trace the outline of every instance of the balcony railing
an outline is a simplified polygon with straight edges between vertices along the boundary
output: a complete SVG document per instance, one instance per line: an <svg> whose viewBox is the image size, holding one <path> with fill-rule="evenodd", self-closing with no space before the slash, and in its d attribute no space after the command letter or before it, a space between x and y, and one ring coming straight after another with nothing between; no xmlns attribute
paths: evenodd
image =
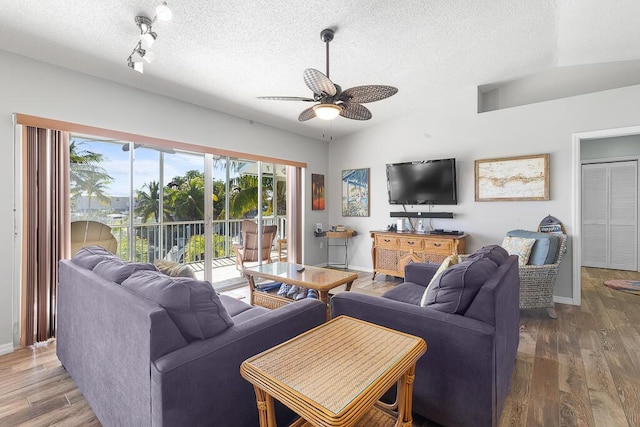
<svg viewBox="0 0 640 427"><path fill-rule="evenodd" d="M157 259L164 259L187 264L204 261L205 243L205 221L186 221L182 222L133 224L133 253L132 260L140 262L152 262ZM212 251L214 260L233 256L233 243L240 241L242 219L235 220L216 220L212 222ZM117 255L123 259L129 259L129 245L131 241L128 224L109 224L118 243ZM278 239L285 238L286 222L286 216L263 218L263 225L278 225Z"/></svg>

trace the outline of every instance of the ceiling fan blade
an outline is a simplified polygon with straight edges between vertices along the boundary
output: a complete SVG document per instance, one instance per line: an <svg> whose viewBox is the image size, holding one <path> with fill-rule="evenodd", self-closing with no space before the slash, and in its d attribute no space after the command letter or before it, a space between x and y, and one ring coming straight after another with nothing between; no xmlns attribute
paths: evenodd
<svg viewBox="0 0 640 427"><path fill-rule="evenodd" d="M136 149L142 147L170 154L175 154L175 150L171 148L167 148L158 146L152 146L146 145L139 143L134 143L134 149ZM127 143L122 146L122 151L128 152L129 150L129 144Z"/></svg>
<svg viewBox="0 0 640 427"><path fill-rule="evenodd" d="M356 120L368 120L372 118L371 112L365 107L357 103L351 102L343 104L344 108L341 110L340 115L346 118Z"/></svg>
<svg viewBox="0 0 640 427"><path fill-rule="evenodd" d="M301 112L301 113L298 118L299 121L306 121L316 117L315 110L314 112L313 107L310 107Z"/></svg>
<svg viewBox="0 0 640 427"><path fill-rule="evenodd" d="M350 88L342 92L340 99L346 102L366 103L381 100L392 96L398 92L397 88L391 86L381 85L365 85Z"/></svg>
<svg viewBox="0 0 640 427"><path fill-rule="evenodd" d="M327 77L319 71L311 68L305 69L303 76L305 84L312 90L314 94L319 95L325 94L329 96L333 96L337 93L334 83Z"/></svg>
<svg viewBox="0 0 640 427"><path fill-rule="evenodd" d="M262 97L257 97L257 99L266 100L290 101L298 101L311 102L315 102L315 100L311 98L302 97L284 96L260 96Z"/></svg>

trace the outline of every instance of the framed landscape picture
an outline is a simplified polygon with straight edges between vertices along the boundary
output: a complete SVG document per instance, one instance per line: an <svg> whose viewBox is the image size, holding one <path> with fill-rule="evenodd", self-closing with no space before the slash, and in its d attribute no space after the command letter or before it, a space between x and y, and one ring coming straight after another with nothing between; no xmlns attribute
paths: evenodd
<svg viewBox="0 0 640 427"><path fill-rule="evenodd" d="M549 200L549 154L477 160L475 162L475 201L538 201Z"/></svg>
<svg viewBox="0 0 640 427"><path fill-rule="evenodd" d="M342 216L349 217L369 217L369 167L362 169L351 169L342 171Z"/></svg>
<svg viewBox="0 0 640 427"><path fill-rule="evenodd" d="M325 194L324 175L320 174L312 174L312 210L325 210Z"/></svg>

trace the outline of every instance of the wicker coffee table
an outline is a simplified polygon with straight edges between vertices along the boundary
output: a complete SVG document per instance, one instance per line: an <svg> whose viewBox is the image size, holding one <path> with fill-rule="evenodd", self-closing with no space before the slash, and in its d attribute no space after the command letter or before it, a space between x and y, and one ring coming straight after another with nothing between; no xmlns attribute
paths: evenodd
<svg viewBox="0 0 640 427"><path fill-rule="evenodd" d="M261 427L276 427L273 398L278 400L302 417L291 425L297 427L308 426L395 426L412 426L412 393L416 362L427 349L423 339L348 317L341 316L243 362L240 369L242 376L254 385ZM398 381L398 394L397 405L393 406L378 402L381 396Z"/></svg>
<svg viewBox="0 0 640 427"><path fill-rule="evenodd" d="M255 284L255 278L261 278L317 290L321 301L327 304L327 319L329 319L329 312L328 299L329 291L341 285L346 284L346 291L350 290L352 284L358 277L357 273L346 272L337 270L284 262L276 262L242 269L247 279L251 290L250 303L272 309L278 308L293 301L293 300L270 293L257 290ZM297 271L304 267L302 272Z"/></svg>

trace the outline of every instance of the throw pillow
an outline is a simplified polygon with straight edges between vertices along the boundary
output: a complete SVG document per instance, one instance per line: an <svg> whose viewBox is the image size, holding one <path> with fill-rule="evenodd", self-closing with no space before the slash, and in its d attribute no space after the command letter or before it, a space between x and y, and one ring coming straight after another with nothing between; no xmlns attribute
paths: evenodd
<svg viewBox="0 0 640 427"><path fill-rule="evenodd" d="M523 266L527 265L530 256L531 250L536 240L531 238L511 237L508 236L504 238L501 246L511 255L517 255L519 262L519 266Z"/></svg>
<svg viewBox="0 0 640 427"><path fill-rule="evenodd" d="M426 306L443 312L455 314L464 314L477 294L479 290L488 279L497 271L498 267L493 261L485 257L483 258L468 259L453 266L441 273L427 293L426 302Z"/></svg>
<svg viewBox="0 0 640 427"><path fill-rule="evenodd" d="M226 309L212 286L209 282L183 277L170 277L156 271L138 271L123 282L122 286L132 292L156 303L165 309L184 337L189 342L200 339L205 339L215 336L234 324Z"/></svg>
<svg viewBox="0 0 640 427"><path fill-rule="evenodd" d="M553 264L556 260L560 244L560 236L554 234L521 230L511 230L506 235L510 237L516 237L533 238L537 240L533 245L528 263L530 265L534 265Z"/></svg>
<svg viewBox="0 0 640 427"><path fill-rule="evenodd" d="M434 274L426 288L421 300L420 305L422 307L426 306L427 296L429 290L438 277L448 268L458 263L459 260L458 255L451 255L445 258L438 269Z"/></svg>
<svg viewBox="0 0 640 427"><path fill-rule="evenodd" d="M72 257L71 261L75 264L87 269L93 270L96 265L102 261L106 259L112 259L117 257L107 250L101 247L97 246L88 246L82 248Z"/></svg>
<svg viewBox="0 0 640 427"><path fill-rule="evenodd" d="M93 272L104 279L120 284L135 272L141 270L146 270L157 271L155 267L151 264L143 263L127 262L115 257L115 258L103 260L94 267Z"/></svg>
<svg viewBox="0 0 640 427"><path fill-rule="evenodd" d="M171 261L161 260L155 260L154 264L158 270L160 272L169 276L174 277L185 277L196 278L194 271L188 266Z"/></svg>

